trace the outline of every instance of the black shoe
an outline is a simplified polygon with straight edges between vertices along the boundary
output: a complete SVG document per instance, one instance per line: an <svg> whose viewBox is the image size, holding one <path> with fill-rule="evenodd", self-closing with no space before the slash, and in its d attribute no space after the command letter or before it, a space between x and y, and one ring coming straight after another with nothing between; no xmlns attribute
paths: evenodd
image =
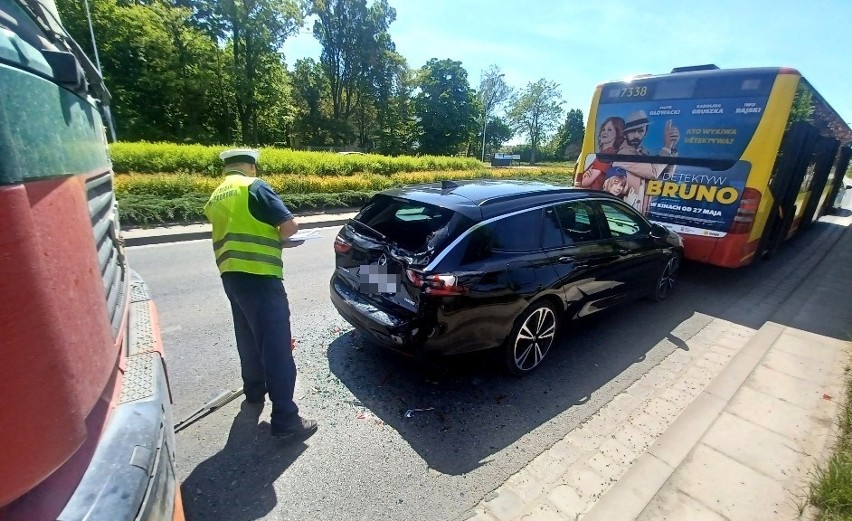
<svg viewBox="0 0 852 521"><path fill-rule="evenodd" d="M272 428L272 435L281 438L288 438L292 437L296 438L307 438L317 431L318 424L316 420L308 419L302 417L298 417L293 423L281 429Z"/></svg>

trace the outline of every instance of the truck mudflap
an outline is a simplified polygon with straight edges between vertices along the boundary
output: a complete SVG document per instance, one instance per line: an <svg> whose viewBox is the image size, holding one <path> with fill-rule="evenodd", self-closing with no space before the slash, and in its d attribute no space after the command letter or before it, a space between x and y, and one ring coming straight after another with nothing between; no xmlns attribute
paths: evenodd
<svg viewBox="0 0 852 521"><path fill-rule="evenodd" d="M127 352L123 382L119 401L101 438L92 459L75 492L57 519L63 521L82 520L139 521L184 519L175 469L175 443L169 387L156 320L156 309L151 301L145 284L137 274L131 273L131 301L128 316Z"/></svg>

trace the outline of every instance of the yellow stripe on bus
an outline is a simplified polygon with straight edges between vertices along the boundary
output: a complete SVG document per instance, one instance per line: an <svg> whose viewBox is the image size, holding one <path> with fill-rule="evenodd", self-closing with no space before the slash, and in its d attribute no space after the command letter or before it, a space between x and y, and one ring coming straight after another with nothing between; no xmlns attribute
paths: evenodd
<svg viewBox="0 0 852 521"><path fill-rule="evenodd" d="M759 239L762 235L774 201L768 186L787 123L792 105L801 76L796 74L779 74L772 89L763 114L749 144L740 158L752 164L746 186L760 191L762 195L749 238L749 242Z"/></svg>

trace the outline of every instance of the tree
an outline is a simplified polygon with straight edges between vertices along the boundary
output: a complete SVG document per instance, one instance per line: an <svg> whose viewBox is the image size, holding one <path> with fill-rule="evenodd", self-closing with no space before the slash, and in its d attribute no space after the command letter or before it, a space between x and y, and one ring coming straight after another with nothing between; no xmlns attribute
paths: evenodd
<svg viewBox="0 0 852 521"><path fill-rule="evenodd" d="M92 23L97 41L105 82L113 97L112 105L117 124L118 136L122 139L176 140L209 138L214 120L212 109L216 104L217 92L214 88L217 48L204 34L186 22L190 10L156 2L149 4L120 4L113 0L91 0ZM65 26L75 39L94 57L85 11L81 2L60 0L57 4Z"/></svg>
<svg viewBox="0 0 852 521"><path fill-rule="evenodd" d="M229 71L226 66L227 60L224 51L202 32L189 23L189 10L182 8L167 8L165 4L151 3L151 8L164 12L161 16L163 27L171 37L176 56L176 64L173 68L176 100L175 106L169 113L173 121L173 133L180 142L188 140L217 143L231 140L230 131L233 125L234 115L229 102L233 97Z"/></svg>
<svg viewBox="0 0 852 521"><path fill-rule="evenodd" d="M281 71L271 69L284 67L279 51L285 40L303 25L304 15L304 5L298 0L175 0L192 8L194 25L205 30L215 42L229 42L232 71L231 79L240 134L239 140L249 144L259 144L261 130L258 126L260 121L269 118L258 113L263 112L280 112L281 107L261 104L260 98L270 99L260 94L281 87L268 84L281 76Z"/></svg>
<svg viewBox="0 0 852 521"><path fill-rule="evenodd" d="M330 110L326 107L329 96L329 86L321 65L312 59L299 59L295 64L293 75L293 81L295 97L295 120L293 130L293 145L309 144L314 145L323 145L331 143L331 120L329 116Z"/></svg>
<svg viewBox="0 0 852 521"><path fill-rule="evenodd" d="M377 88L377 81L388 78L388 69L393 69L398 61L393 42L387 31L389 26L396 19L396 13L386 0L377 0L368 8L365 0L312 0L310 14L317 16L313 29L314 36L323 47L320 60L329 84L332 106L332 116L341 130L349 130L353 116L357 116L354 123L360 145L367 146L374 123L381 108L375 106L381 96ZM351 132L346 132L337 139L344 143L352 141Z"/></svg>
<svg viewBox="0 0 852 521"><path fill-rule="evenodd" d="M415 135L415 129L411 97L414 81L414 74L408 67L404 58L396 52L387 52L384 59L388 62L381 72L374 77L376 117L375 128L371 140L377 151L384 154L397 155L409 152Z"/></svg>
<svg viewBox="0 0 852 521"><path fill-rule="evenodd" d="M511 128L499 117L493 116L489 118L486 126L485 139L486 147L485 145L486 154L500 149L504 143L512 138L514 134ZM482 140L481 128L476 137L476 147L481 146Z"/></svg>
<svg viewBox="0 0 852 521"><path fill-rule="evenodd" d="M523 135L527 136L532 150L530 163L534 164L536 160L536 151L540 144L556 126L562 114L562 99L556 83L541 79L536 82L528 84L518 97L514 98L508 114L511 126Z"/></svg>
<svg viewBox="0 0 852 521"><path fill-rule="evenodd" d="M420 90L415 99L415 111L419 126L418 131L419 151L428 154L455 154L464 143L476 132L477 124L475 95L469 85L466 72L460 62L447 59L439 60L432 58L420 71L418 85Z"/></svg>
<svg viewBox="0 0 852 521"><path fill-rule="evenodd" d="M263 80L256 83L254 95L259 110L255 110L252 115L251 126L254 132L255 143L285 143L295 123L296 113L292 86L289 75L276 54L262 54L256 69Z"/></svg>
<svg viewBox="0 0 852 521"><path fill-rule="evenodd" d="M557 133L555 145L555 152L558 157L570 159L574 159L578 155L581 148L585 132L583 111L579 109L570 109L567 112L565 121Z"/></svg>
<svg viewBox="0 0 852 521"><path fill-rule="evenodd" d="M495 110L512 96L512 89L507 85L503 79L504 75L498 66L492 65L482 76L478 93L478 97L483 113L483 126L486 127L485 122L488 115L492 114ZM484 162L485 154L485 149L484 144L481 153L481 158ZM483 137L480 131L480 139Z"/></svg>

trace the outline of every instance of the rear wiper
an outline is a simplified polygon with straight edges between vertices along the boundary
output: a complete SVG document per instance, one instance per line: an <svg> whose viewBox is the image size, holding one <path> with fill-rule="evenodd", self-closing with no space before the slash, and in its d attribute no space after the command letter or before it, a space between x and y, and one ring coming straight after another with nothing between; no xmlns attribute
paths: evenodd
<svg viewBox="0 0 852 521"><path fill-rule="evenodd" d="M384 241L387 241L387 236L360 221L352 219L348 222L351 224L357 224L373 234L378 238Z"/></svg>

